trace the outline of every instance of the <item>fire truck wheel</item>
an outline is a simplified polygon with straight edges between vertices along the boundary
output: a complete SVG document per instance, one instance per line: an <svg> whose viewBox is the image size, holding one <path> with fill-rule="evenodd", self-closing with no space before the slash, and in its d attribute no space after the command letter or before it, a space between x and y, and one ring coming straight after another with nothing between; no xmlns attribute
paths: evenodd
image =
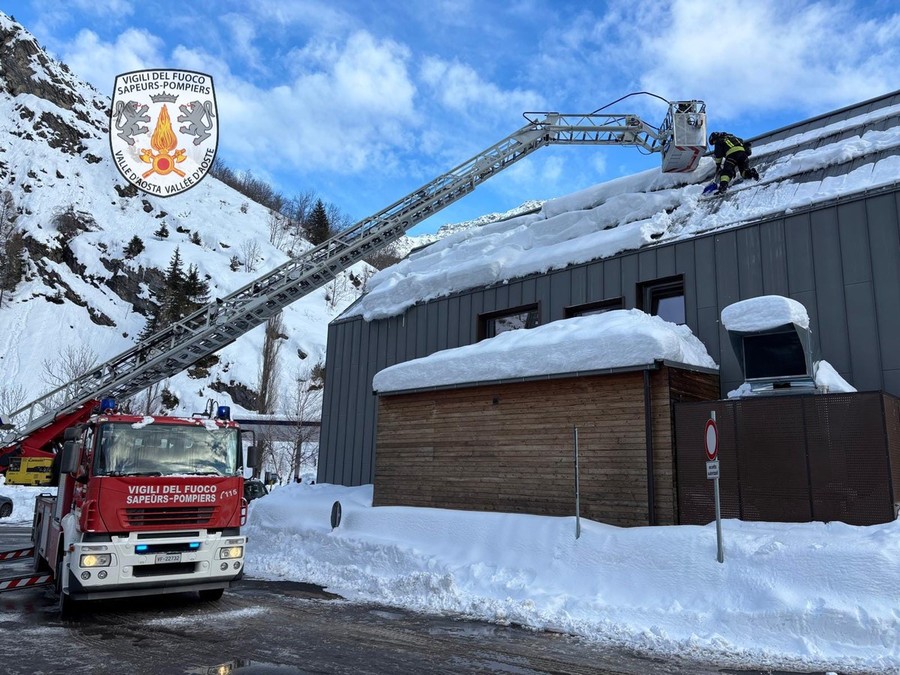
<svg viewBox="0 0 900 675"><path fill-rule="evenodd" d="M60 617L64 619L70 618L73 616L75 608L75 604L69 595L61 592L59 596L59 607Z"/></svg>
<svg viewBox="0 0 900 675"><path fill-rule="evenodd" d="M10 517L12 513L12 504L5 503L2 505L0 505L0 518Z"/></svg>
<svg viewBox="0 0 900 675"><path fill-rule="evenodd" d="M224 592L224 589L209 589L207 590L200 590L199 595L200 599L206 601L218 601L222 596Z"/></svg>

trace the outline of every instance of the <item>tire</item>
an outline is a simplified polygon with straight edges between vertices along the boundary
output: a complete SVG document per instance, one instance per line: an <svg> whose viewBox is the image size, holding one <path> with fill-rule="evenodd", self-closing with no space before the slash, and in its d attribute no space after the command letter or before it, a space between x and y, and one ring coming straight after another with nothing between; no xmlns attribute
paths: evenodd
<svg viewBox="0 0 900 675"><path fill-rule="evenodd" d="M60 551L60 556L57 563L55 578L55 585L59 598L59 609L60 617L64 619L71 618L74 613L75 607L75 603L68 594L64 593L63 588L62 580L64 572L64 562L65 558L62 551Z"/></svg>
<svg viewBox="0 0 900 675"><path fill-rule="evenodd" d="M224 589L220 588L221 589L211 589L201 590L198 592L201 600L206 601L216 601L220 600L224 593Z"/></svg>
<svg viewBox="0 0 900 675"><path fill-rule="evenodd" d="M5 503L2 505L0 505L0 518L5 518L11 516L12 512L12 505Z"/></svg>

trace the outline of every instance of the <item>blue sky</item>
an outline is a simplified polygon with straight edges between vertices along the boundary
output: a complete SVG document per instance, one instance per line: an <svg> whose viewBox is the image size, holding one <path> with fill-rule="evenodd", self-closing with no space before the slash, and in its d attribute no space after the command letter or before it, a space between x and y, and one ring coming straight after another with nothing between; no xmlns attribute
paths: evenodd
<svg viewBox="0 0 900 675"><path fill-rule="evenodd" d="M793 2L770 0L736 3L689 0L583 2L575 0L329 0L214 0L133 2L129 0L1 0L2 10L24 25L52 55L108 96L118 73L147 68L183 68L213 75L219 111L219 156L231 167L269 181L287 197L309 191L340 207L354 222L381 209L524 126L523 111L589 113L633 92L649 92L669 100L700 99L706 102L710 129L723 129L748 137L900 88L900 6L893 0ZM431 232L441 225L512 208L527 200L553 198L626 174L659 166L659 155L644 156L634 148L555 147L539 150L412 231ZM636 113L655 126L664 120L665 105L646 94L629 97L603 112Z"/></svg>

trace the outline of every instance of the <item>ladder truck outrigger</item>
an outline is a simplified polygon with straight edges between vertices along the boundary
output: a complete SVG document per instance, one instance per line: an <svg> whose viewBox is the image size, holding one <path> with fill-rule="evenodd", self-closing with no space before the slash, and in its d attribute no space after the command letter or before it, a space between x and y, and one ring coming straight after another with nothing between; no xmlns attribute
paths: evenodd
<svg viewBox="0 0 900 675"><path fill-rule="evenodd" d="M649 153L661 153L663 173L692 172L707 151L705 103L697 100L670 102L664 122L657 128L630 114L598 114L524 113L528 124L482 152L392 204L226 296L212 302L57 389L0 418L0 472L12 464L25 483L50 482L49 462L59 463L57 494L42 494L36 502L31 548L0 553L0 561L30 554L36 575L0 580L0 591L42 583L55 583L63 613L76 601L193 590L212 600L241 575L246 538L239 531L246 517L239 429L224 408L203 418L139 417L120 414L114 404L180 372L236 340L295 301L333 280L339 273L402 236L406 231L469 193L491 177L540 148L553 144L634 146ZM27 475L29 461L42 474L41 482Z"/></svg>

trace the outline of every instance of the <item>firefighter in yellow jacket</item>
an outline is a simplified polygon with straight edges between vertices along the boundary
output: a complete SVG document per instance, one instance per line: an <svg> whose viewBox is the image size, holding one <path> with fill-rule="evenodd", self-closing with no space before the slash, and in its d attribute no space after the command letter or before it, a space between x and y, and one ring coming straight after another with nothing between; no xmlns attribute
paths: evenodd
<svg viewBox="0 0 900 675"><path fill-rule="evenodd" d="M760 179L757 170L749 167L750 144L731 134L724 132L712 132L709 137L709 144L713 146L713 154L717 169L716 176L718 183L717 193L724 193L739 170L741 176L746 179L751 178L755 180Z"/></svg>

